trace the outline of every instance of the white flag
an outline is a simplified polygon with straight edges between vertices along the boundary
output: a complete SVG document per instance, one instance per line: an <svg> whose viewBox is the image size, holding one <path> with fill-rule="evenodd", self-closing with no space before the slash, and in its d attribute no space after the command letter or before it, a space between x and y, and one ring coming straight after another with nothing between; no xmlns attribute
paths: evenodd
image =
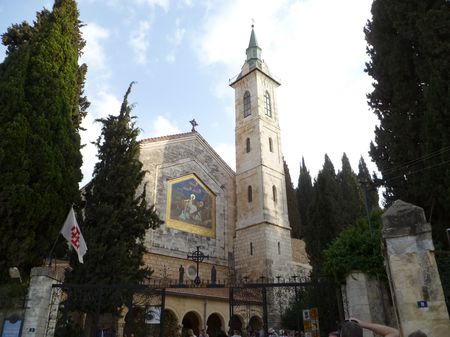
<svg viewBox="0 0 450 337"><path fill-rule="evenodd" d="M78 255L79 262L83 264L83 257L87 250L87 246L81 232L75 217L74 211L72 206L60 232L63 236L76 251Z"/></svg>

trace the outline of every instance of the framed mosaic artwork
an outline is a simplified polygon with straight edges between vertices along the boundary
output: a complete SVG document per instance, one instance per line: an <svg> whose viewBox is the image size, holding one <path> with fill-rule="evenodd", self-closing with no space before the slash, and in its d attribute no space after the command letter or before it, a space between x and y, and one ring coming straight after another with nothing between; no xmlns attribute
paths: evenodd
<svg viewBox="0 0 450 337"><path fill-rule="evenodd" d="M169 180L167 190L167 200L166 225L172 228L209 237L215 237L215 228L216 224L215 207L216 197L212 191L194 174L191 174L174 179Z"/></svg>

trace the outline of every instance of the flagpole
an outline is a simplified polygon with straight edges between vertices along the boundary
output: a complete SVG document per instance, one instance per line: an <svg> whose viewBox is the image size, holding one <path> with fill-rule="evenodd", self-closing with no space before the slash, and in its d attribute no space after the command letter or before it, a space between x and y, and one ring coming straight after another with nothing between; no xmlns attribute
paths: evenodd
<svg viewBox="0 0 450 337"><path fill-rule="evenodd" d="M60 233L59 231L56 239L57 240L55 240L48 256L48 265L50 268L51 264L53 251L58 241L60 234Z"/></svg>

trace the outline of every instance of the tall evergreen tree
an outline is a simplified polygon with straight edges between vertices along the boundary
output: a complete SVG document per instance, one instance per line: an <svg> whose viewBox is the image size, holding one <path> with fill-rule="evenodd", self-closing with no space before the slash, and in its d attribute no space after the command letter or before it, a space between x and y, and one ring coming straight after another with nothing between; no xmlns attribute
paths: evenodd
<svg viewBox="0 0 450 337"><path fill-rule="evenodd" d="M314 185L314 194L312 203L308 211L308 218L309 220L308 227L304 227L304 237L306 245L306 249L313 268L314 277L318 277L323 274L322 261L322 252L331 242L335 238L342 227L339 215L339 188L336 175L333 165L327 154L325 157L325 161L322 169L318 175Z"/></svg>
<svg viewBox="0 0 450 337"><path fill-rule="evenodd" d="M384 196L388 205L396 199L401 199L415 204L424 208L426 215L432 225L434 239L442 245L447 245L443 231L450 221L449 207L450 203L450 172L447 167L450 162L450 119L449 76L450 64L447 59L450 52L450 3L445 0L414 0L410 1L390 0L374 0L372 7L372 19L365 28L366 39L368 44L368 53L371 59L366 68L367 72L374 80L374 89L368 96L370 105L380 121L380 125L375 129L375 142L371 144L370 154L377 165L382 175L379 183L385 187Z"/></svg>
<svg viewBox="0 0 450 337"><path fill-rule="evenodd" d="M370 174L366 164L363 157L361 156L358 166L358 174L357 176L359 184L360 182L362 196L365 204L367 203L367 210L371 213L372 210L376 210L380 208L379 205L379 198L376 184L374 182Z"/></svg>
<svg viewBox="0 0 450 337"><path fill-rule="evenodd" d="M78 184L81 179L81 158L78 125L89 103L82 95L86 66L78 66L78 58L84 45L80 31L79 15L75 0L57 0L52 11L43 10L39 13L33 27L26 23L11 26L2 37L2 41L7 47L7 56L0 66L0 218L2 222L0 229L0 270L7 270L7 267L17 266L25 276L33 266L40 265L49 252L53 239L57 237L71 204L79 198ZM5 281L6 274L1 273L0 281Z"/></svg>
<svg viewBox="0 0 450 337"><path fill-rule="evenodd" d="M286 192L287 198L288 216L290 224L292 231L291 236L298 239L300 238L301 230L301 222L296 195L295 189L294 189L290 174L289 169L285 160L283 158L283 163L285 176Z"/></svg>
<svg viewBox="0 0 450 337"><path fill-rule="evenodd" d="M302 230L307 227L310 228L311 226L308 219L308 210L311 203L313 199L313 189L312 180L309 172L305 164L304 158L302 158L302 162L300 167L300 171L299 175L298 184L296 191L297 200L299 213L300 213L300 221L302 228ZM302 237L305 234L301 233Z"/></svg>
<svg viewBox="0 0 450 337"><path fill-rule="evenodd" d="M80 221L88 248L84 264L79 264L73 259L73 271L67 275L67 281L77 283L102 284L139 284L152 273L148 267L143 267L144 241L145 231L150 228L157 228L162 222L157 215L153 206L149 207L146 198L146 192L143 180L145 173L142 169L142 164L139 160L140 145L136 139L139 133L130 114L132 108L128 103L128 98L132 85L131 83L125 95L118 117L110 115L105 119L98 120L103 124L102 133L97 142L99 162L95 165L93 180L86 186L83 217ZM106 312L114 312L124 301L122 294L118 293L111 293L107 300L103 301L101 311ZM88 311L90 308L80 308Z"/></svg>
<svg viewBox="0 0 450 337"><path fill-rule="evenodd" d="M341 225L341 229L353 223L361 216L365 214L361 190L356 176L351 167L350 163L346 154L344 153L342 157L342 169L338 172L337 177L340 192L339 209L339 214Z"/></svg>

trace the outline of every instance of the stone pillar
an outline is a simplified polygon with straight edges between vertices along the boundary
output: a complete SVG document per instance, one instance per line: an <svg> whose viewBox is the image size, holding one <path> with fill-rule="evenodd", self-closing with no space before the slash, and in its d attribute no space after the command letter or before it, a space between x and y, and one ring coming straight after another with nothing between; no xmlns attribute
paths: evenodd
<svg viewBox="0 0 450 337"><path fill-rule="evenodd" d="M52 285L58 283L62 282L60 274L51 267L36 267L31 270L31 276L30 285L27 297L25 312L24 323L21 337L44 337L46 334L47 326L50 322L50 305L52 294ZM50 335L53 335L54 330L53 328Z"/></svg>
<svg viewBox="0 0 450 337"><path fill-rule="evenodd" d="M361 272L354 271L346 277L345 285L342 286L342 290L345 317L356 317L364 321L390 325L391 326L396 326L396 322L393 322L393 315L392 308L388 303L388 293L381 282L375 278ZM372 331L365 329L363 331L364 337L374 337L375 335Z"/></svg>
<svg viewBox="0 0 450 337"><path fill-rule="evenodd" d="M431 235L431 226L426 221L423 209L414 205L398 200L382 215L383 228L382 232L386 265L392 294L401 333L405 337L419 328L429 336L438 337L447 337L450 333L450 321L446 306L442 287L434 255L434 247Z"/></svg>

